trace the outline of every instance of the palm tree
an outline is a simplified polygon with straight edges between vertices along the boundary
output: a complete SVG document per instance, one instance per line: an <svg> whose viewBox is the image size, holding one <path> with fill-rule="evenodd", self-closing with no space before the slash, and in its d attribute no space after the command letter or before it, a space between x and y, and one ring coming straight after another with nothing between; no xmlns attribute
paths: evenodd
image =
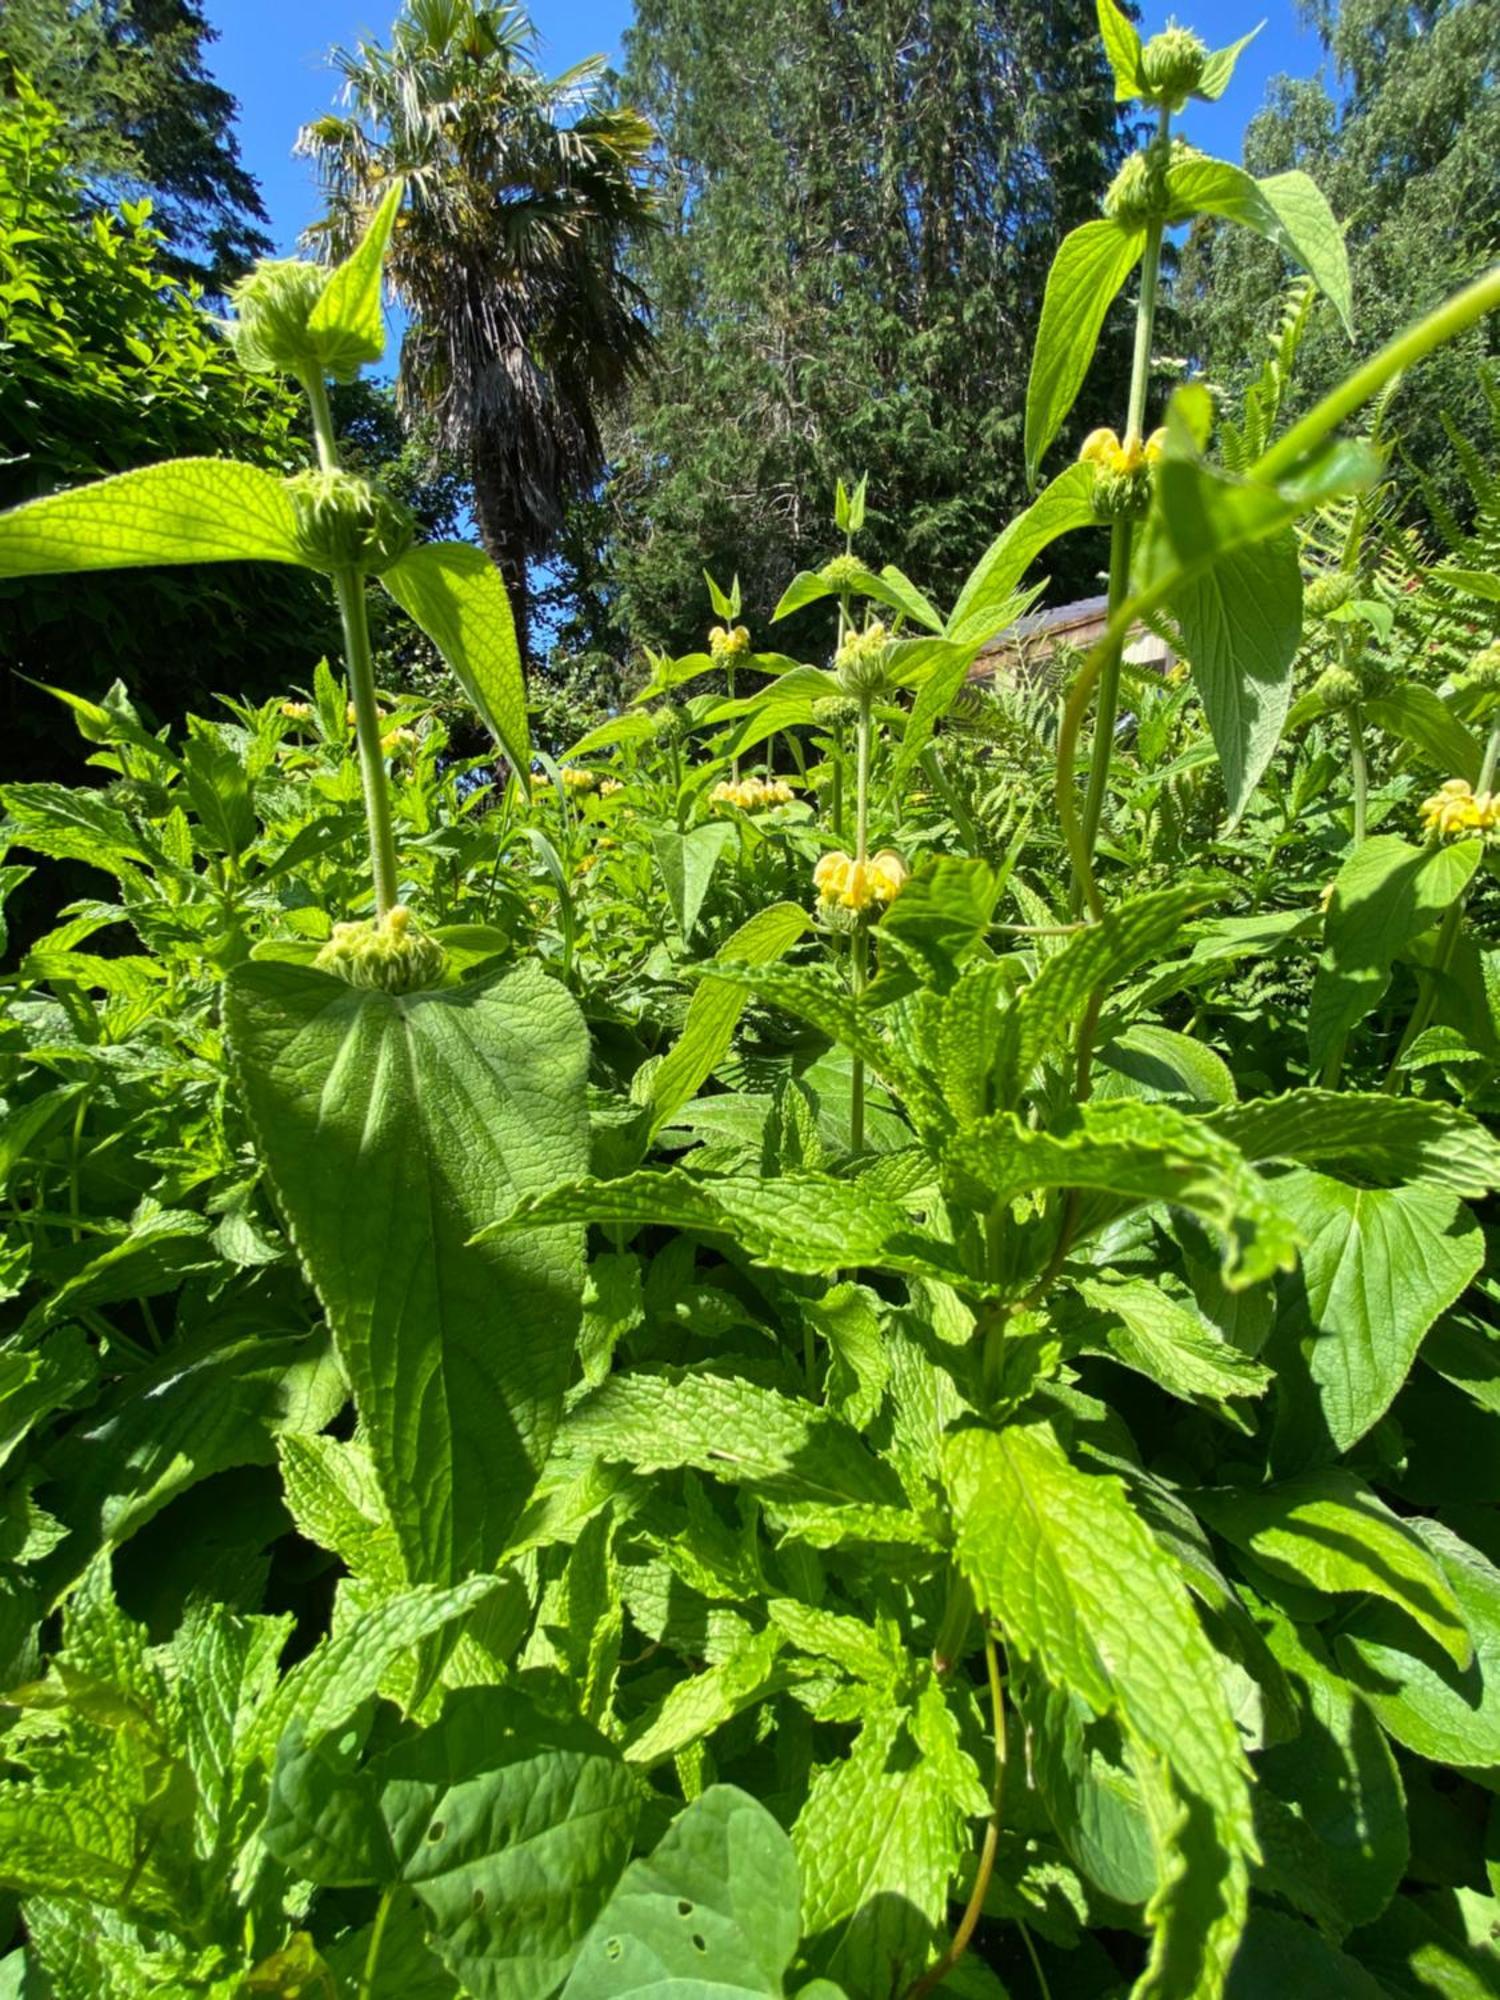
<svg viewBox="0 0 1500 2000"><path fill-rule="evenodd" d="M549 79L534 64L536 34L522 8L489 0L405 0L386 47L372 39L333 53L348 116L328 116L303 128L298 148L317 160L329 215L312 233L329 256L344 255L393 178L404 177L409 191L387 264L393 290L409 316L397 384L408 407L432 420L440 444L459 453L471 476L478 533L510 588L524 655L527 647L529 562L547 553L569 498L590 486L603 467L600 414L625 388L651 340L644 297L625 270L624 256L651 219L643 172L653 133L642 116L606 103L600 57Z"/></svg>

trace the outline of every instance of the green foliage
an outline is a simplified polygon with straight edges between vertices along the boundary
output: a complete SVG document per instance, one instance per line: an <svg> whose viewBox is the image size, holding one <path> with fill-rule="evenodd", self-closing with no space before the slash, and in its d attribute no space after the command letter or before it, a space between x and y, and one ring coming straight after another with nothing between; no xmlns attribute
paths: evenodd
<svg viewBox="0 0 1500 2000"><path fill-rule="evenodd" d="M240 357L298 376L321 461L312 477L215 457L144 466L0 515L0 565L25 592L64 572L249 554L328 579L348 674L157 730L122 688L59 687L99 782L4 785L5 895L67 864L89 883L0 978L0 1861L10 1989L58 1996L642 2000L910 2000L1028 1990L1210 2000L1286 1991L1479 1994L1496 1984L1492 1797L1500 1762L1500 1294L1484 1254L1500 1172L1494 868L1500 676L1458 607L1489 602L1482 537L1440 578L1414 578L1377 446L1336 433L1500 300L1500 271L1449 302L1286 428L1310 285L1280 315L1270 359L1232 426L1190 385L1146 444L1160 240L1182 156L1145 152L1126 179L1147 212L1126 435L1110 430L932 598L874 550L874 487L833 487L835 556L785 586L787 652L756 650L731 565L704 578L718 626L532 773L526 694L505 586L474 549L421 545L402 501L343 465L328 381L369 353L386 211L341 267L271 266L241 289ZM465 760L427 703L380 693L365 587L374 574L435 645L509 760ZM1065 534L1111 565L1102 637L1025 682L1022 573ZM1146 45L1106 10L1110 73L1163 114L1223 87L1234 59L1175 27ZM1290 242L1336 299L1341 272L1319 205L1200 162L1200 199ZM1018 685L965 691L978 647L1009 625ZM838 618L833 670L795 637L815 614ZM1126 652L1144 625L1184 656L1163 670ZM1078 325L1054 382L1093 382Z"/></svg>

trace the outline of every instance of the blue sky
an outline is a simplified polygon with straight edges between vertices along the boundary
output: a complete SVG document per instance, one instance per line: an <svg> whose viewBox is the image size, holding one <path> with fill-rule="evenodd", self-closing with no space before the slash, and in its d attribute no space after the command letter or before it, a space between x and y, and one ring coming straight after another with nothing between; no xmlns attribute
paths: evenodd
<svg viewBox="0 0 1500 2000"><path fill-rule="evenodd" d="M217 78L240 100L239 137L245 162L260 182L280 252L291 251L298 233L318 212L310 164L291 158L291 147L299 124L331 107L334 83L325 58L330 46L353 43L364 32L385 36L398 0L208 0L206 11L220 38L209 57ZM1276 73L1308 74L1318 66L1320 53L1315 37L1299 28L1293 0L1260 0L1268 24L1241 62L1226 100L1217 106L1192 106L1184 122L1185 135L1207 150L1238 161L1243 127L1262 101L1267 81ZM621 36L632 15L631 0L534 0L531 12L542 39L544 64L557 70L594 53L618 57ZM1258 18L1253 0L1180 0L1186 19L1214 46L1233 40ZM1141 28L1146 35L1166 24L1169 6L1146 0Z"/></svg>

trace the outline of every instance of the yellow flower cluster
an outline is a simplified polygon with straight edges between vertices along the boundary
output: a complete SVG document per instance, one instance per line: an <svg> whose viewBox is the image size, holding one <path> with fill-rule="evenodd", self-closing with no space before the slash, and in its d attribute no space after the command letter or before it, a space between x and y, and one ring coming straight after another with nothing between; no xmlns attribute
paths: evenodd
<svg viewBox="0 0 1500 2000"><path fill-rule="evenodd" d="M599 793L601 797L609 797L617 794L624 789L624 782L619 779L610 777L602 780L599 786Z"/></svg>
<svg viewBox="0 0 1500 2000"><path fill-rule="evenodd" d="M815 867L813 879L821 903L831 908L864 911L874 903L889 904L899 894L910 873L901 856L890 850L885 850L860 862L843 851L833 851L823 856Z"/></svg>
<svg viewBox="0 0 1500 2000"><path fill-rule="evenodd" d="M1500 823L1500 794L1489 792L1475 794L1467 780L1455 778L1445 782L1438 791L1423 802L1420 811L1425 831L1443 838L1452 838L1474 832L1486 832Z"/></svg>
<svg viewBox="0 0 1500 2000"><path fill-rule="evenodd" d="M417 732L410 727L398 726L381 737L381 752L388 757L415 750L419 742Z"/></svg>
<svg viewBox="0 0 1500 2000"><path fill-rule="evenodd" d="M770 780L752 776L739 781L724 781L715 786L710 796L712 803L733 805L748 814L793 802L795 795L791 786L783 780Z"/></svg>
<svg viewBox="0 0 1500 2000"><path fill-rule="evenodd" d="M750 650L750 634L744 625L737 625L732 628L717 626L711 628L708 636L710 655L715 659L731 658L743 655Z"/></svg>
<svg viewBox="0 0 1500 2000"><path fill-rule="evenodd" d="M597 773L582 767L565 766L561 774L565 788L570 792L584 792L594 789L598 782ZM545 773L533 773L530 782L532 790L536 792L545 792L553 784L550 776Z"/></svg>
<svg viewBox="0 0 1500 2000"><path fill-rule="evenodd" d="M299 722L309 720L311 716L311 706L308 702L288 699L280 703L280 714L287 719Z"/></svg>
<svg viewBox="0 0 1500 2000"><path fill-rule="evenodd" d="M1089 434L1079 451L1079 462L1091 464L1104 473L1130 475L1158 463L1163 456L1166 434L1164 429L1157 429L1143 442L1135 432L1129 432L1123 443L1112 428L1098 428Z"/></svg>

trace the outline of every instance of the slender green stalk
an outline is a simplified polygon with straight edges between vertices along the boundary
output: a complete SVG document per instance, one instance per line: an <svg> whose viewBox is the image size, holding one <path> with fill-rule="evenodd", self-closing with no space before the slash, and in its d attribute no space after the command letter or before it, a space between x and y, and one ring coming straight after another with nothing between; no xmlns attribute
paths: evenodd
<svg viewBox="0 0 1500 2000"><path fill-rule="evenodd" d="M343 628L345 655L356 719L356 735L368 824L377 916L384 918L399 901L398 864L383 754L362 575L356 571L341 571L333 578Z"/></svg>
<svg viewBox="0 0 1500 2000"><path fill-rule="evenodd" d="M1159 296L1163 224L1158 218L1148 225L1138 296L1125 442L1144 438L1156 310ZM1107 788L1119 706L1120 652L1116 651L1104 665L1099 679L1090 769L1083 816L1083 835L1090 857L1094 851ZM1119 519L1112 528L1108 589L1108 609L1111 616L1128 597L1134 525L1130 519ZM1169 145L1170 113L1163 105L1152 147L1164 149ZM1081 884L1075 883L1075 891L1081 896Z"/></svg>
<svg viewBox="0 0 1500 2000"><path fill-rule="evenodd" d="M320 469L327 471L338 469L339 461L330 405L324 380L315 370L310 369L299 378L308 400L313 422L315 440Z"/></svg>
<svg viewBox="0 0 1500 2000"><path fill-rule="evenodd" d="M1471 891L1467 888L1449 905L1440 928L1432 964L1428 970L1416 1005L1403 1033L1383 1086L1385 1094L1399 1094L1405 1080L1400 1067L1408 1051L1430 1023L1452 958ZM1475 792L1483 793L1492 789L1500 762L1500 718L1491 727Z"/></svg>
<svg viewBox="0 0 1500 2000"><path fill-rule="evenodd" d="M861 868L868 857L869 792L873 729L873 705L870 696L861 696L857 729L856 862ZM864 1059L855 1055L851 1065L851 1151L862 1152L864 1145L866 1084ZM868 934L861 919L852 939L851 964L851 985L856 997L864 991L867 968Z"/></svg>
<svg viewBox="0 0 1500 2000"><path fill-rule="evenodd" d="M357 2000L370 2000L385 1932L396 1890L396 1884L389 1884L382 1892L372 1928L369 1945L357 1988Z"/></svg>
<svg viewBox="0 0 1500 2000"><path fill-rule="evenodd" d="M964 1957L980 1919L994 1866L1002 1820L1006 1766L1005 1720L1003 1690L994 1638L987 1630L984 1640L994 1736L995 1766L991 1807L971 1893L959 1924L946 1950L935 1964L908 1988L903 2000L924 2000L940 1986Z"/></svg>
<svg viewBox="0 0 1500 2000"><path fill-rule="evenodd" d="M1365 748L1363 712L1357 704L1348 711L1348 725L1353 785L1353 820L1352 835L1355 846L1362 844L1366 836L1368 805L1368 765Z"/></svg>
<svg viewBox="0 0 1500 2000"><path fill-rule="evenodd" d="M1500 266L1498 262L1490 270L1396 337L1317 404L1249 469L1250 480L1273 481L1293 471L1339 424L1379 393L1387 382L1500 307Z"/></svg>
<svg viewBox="0 0 1500 2000"><path fill-rule="evenodd" d="M345 659L355 713L357 744L369 834L376 912L382 919L399 901L398 865L385 764L380 741L379 717L362 573L352 570L337 573L333 579L343 632ZM320 468L326 472L339 470L339 457L326 385L320 373L310 368L299 377L308 400Z"/></svg>

